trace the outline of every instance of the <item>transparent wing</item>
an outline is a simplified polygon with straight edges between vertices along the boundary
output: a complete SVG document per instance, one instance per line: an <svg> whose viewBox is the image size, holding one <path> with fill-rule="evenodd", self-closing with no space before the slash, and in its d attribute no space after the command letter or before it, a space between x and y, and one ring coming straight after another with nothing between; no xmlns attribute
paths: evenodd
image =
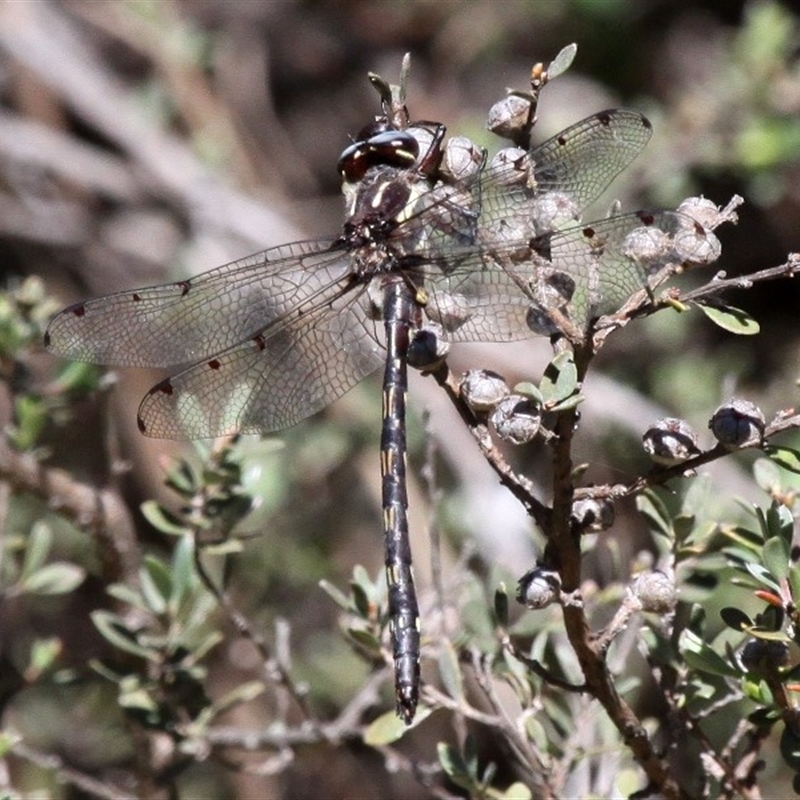
<svg viewBox="0 0 800 800"><path fill-rule="evenodd" d="M593 319L616 310L635 292L648 285L648 278L668 265L704 264L714 260L719 251L718 239L688 216L672 211L654 211L620 215L530 239L488 247L465 247L452 259L449 273L433 262L424 267L427 302L424 309L428 318L442 326L445 338L451 341L506 341L556 333L551 311L583 331Z"/></svg>
<svg viewBox="0 0 800 800"><path fill-rule="evenodd" d="M139 428L148 435L161 438L206 438L229 434L273 431L289 427L337 399L383 363L383 352L375 322L370 318L367 291L346 292L299 315L291 314L246 341L232 347L161 382L146 395L139 408Z"/></svg>
<svg viewBox="0 0 800 800"><path fill-rule="evenodd" d="M45 341L50 352L73 360L122 366L169 366L188 363L214 355L254 336L288 313L319 301L318 296L336 292L351 270L350 256L329 240L295 243L270 249L219 267L190 280L118 293L73 305L60 312L49 325Z"/></svg>
<svg viewBox="0 0 800 800"><path fill-rule="evenodd" d="M479 188L483 224L511 212L516 215L527 209L531 199L550 193L566 195L578 214L602 193L619 173L633 161L650 139L652 128L647 118L636 112L616 109L597 113L575 124L533 149L523 158L489 166Z"/></svg>

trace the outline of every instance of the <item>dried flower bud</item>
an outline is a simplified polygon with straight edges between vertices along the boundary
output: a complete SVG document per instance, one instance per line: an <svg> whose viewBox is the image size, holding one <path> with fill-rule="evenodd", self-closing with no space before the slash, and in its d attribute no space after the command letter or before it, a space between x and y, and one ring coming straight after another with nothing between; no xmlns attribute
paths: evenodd
<svg viewBox="0 0 800 800"><path fill-rule="evenodd" d="M478 369L467 372L462 380L460 388L461 395L472 411L476 413L487 412L491 410L505 397L510 394L510 389L502 377L496 373L489 370Z"/></svg>
<svg viewBox="0 0 800 800"><path fill-rule="evenodd" d="M615 509L612 501L608 499L584 498L573 502L571 518L573 522L581 532L598 532L610 528L613 524L615 516Z"/></svg>
<svg viewBox="0 0 800 800"><path fill-rule="evenodd" d="M539 566L536 566L520 578L518 584L517 601L531 609L541 609L559 601L561 586L560 578L557 573Z"/></svg>
<svg viewBox="0 0 800 800"><path fill-rule="evenodd" d="M746 670L759 674L769 675L774 674L781 668L787 666L789 662L789 648L784 642L752 639L743 648L740 657L741 663Z"/></svg>
<svg viewBox="0 0 800 800"><path fill-rule="evenodd" d="M687 460L701 452L697 446L697 436L689 425L684 420L673 418L666 418L659 420L646 430L643 436L643 447L653 461L659 465L672 466Z"/></svg>
<svg viewBox="0 0 800 800"><path fill-rule="evenodd" d="M674 575L657 570L641 572L634 578L629 590L638 601L642 611L662 614L672 612L677 604L678 596Z"/></svg>
<svg viewBox="0 0 800 800"><path fill-rule="evenodd" d="M449 344L441 338L441 330L439 326L433 323L428 323L413 332L409 344L407 354L407 361L409 365L424 372L436 369L449 354Z"/></svg>
<svg viewBox="0 0 800 800"><path fill-rule="evenodd" d="M465 136L457 136L449 139L444 148L440 171L444 177L454 181L467 182L478 176L486 158L485 151Z"/></svg>
<svg viewBox="0 0 800 800"><path fill-rule="evenodd" d="M487 174L501 185L511 186L516 185L524 185L528 182L530 162L526 150L518 147L508 147L500 150L492 157L487 170Z"/></svg>
<svg viewBox="0 0 800 800"><path fill-rule="evenodd" d="M764 415L756 405L749 401L741 399L734 399L716 409L709 423L709 427L717 440L725 447L733 449L757 437L761 440L764 435L766 424Z"/></svg>
<svg viewBox="0 0 800 800"><path fill-rule="evenodd" d="M690 217L708 231L714 230L723 222L736 222L738 217L734 210L739 203L733 201L722 209L712 201L701 196L687 198L678 206L677 211ZM742 198L737 198L740 202Z"/></svg>
<svg viewBox="0 0 800 800"><path fill-rule="evenodd" d="M516 142L517 137L530 126L532 103L530 99L514 95L510 95L496 103L490 109L487 121L487 128L497 135Z"/></svg>
<svg viewBox="0 0 800 800"><path fill-rule="evenodd" d="M497 405L490 419L499 437L505 441L518 445L532 441L539 429L541 421L541 412L538 406L529 398L516 394L510 394L503 398Z"/></svg>

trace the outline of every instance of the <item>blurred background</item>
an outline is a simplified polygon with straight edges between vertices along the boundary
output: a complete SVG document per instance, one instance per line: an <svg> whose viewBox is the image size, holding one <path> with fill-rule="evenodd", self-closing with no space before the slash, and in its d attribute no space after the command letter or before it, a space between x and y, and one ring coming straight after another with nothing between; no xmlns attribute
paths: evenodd
<svg viewBox="0 0 800 800"><path fill-rule="evenodd" d="M335 233L342 222L336 160L353 135L380 110L367 71L396 83L403 53L412 53L408 105L413 119L436 120L492 149L499 145L485 129L486 113L508 87L525 89L533 63L550 60L571 41L579 46L573 68L543 90L536 133L540 140L599 110L621 106L644 112L655 125L651 143L594 209L599 217L616 198L624 209L675 207L687 196L702 194L723 206L735 192L745 197L738 226L719 229L724 254L716 266L732 276L780 265L800 244L800 19L792 5L766 0L588 0L357 2L178 0L31 2L11 0L0 7L0 270L6 287L37 275L61 305L117 290L180 279L270 246ZM226 578L240 607L255 625L269 631L277 616L290 618L296 667L321 709L338 709L368 674L338 636L338 610L317 586L322 578L344 587L356 562L375 575L381 570L379 448L380 389L376 376L309 421L247 452L247 477L262 506L247 522L256 536ZM797 282L782 281L729 295L761 323L758 337L735 337L710 324L701 314L660 314L611 338L588 381L578 456L590 463L590 482L627 482L648 468L640 446L641 431L658 416L681 416L703 431L713 410L734 392L758 402L768 416L795 401L800 332ZM471 558L490 589L500 575L512 584L535 557L540 544L524 511L504 492L433 381L414 375L411 390L411 498L414 559L423 597L431 582L429 522L435 512L444 538L444 569ZM158 552L172 546L135 510L146 497L176 504L163 479L165 458L200 458L190 444L147 440L136 431L136 405L159 374L118 372L116 386L81 399L70 422L54 418L46 432L49 460L90 485L117 487L131 510L137 540ZM425 796L408 772L390 773L375 752L354 745L333 762L324 747L308 748L284 771L247 777L205 762L188 771L186 797L353 797L353 785L364 786L363 796ZM42 751L55 751L86 771L107 774L131 755L128 734L89 724L105 694L87 678L67 701L42 690L18 694L19 683L0 681L5 722L37 731ZM0 666L20 673L33 637L59 634L74 666L104 652L87 614L107 602L100 580L88 580L68 605L50 600L0 611ZM546 341L500 346L477 344L454 348L452 368L486 367L504 374L509 382L538 379L552 354ZM628 559L642 547L642 533L623 510L612 543L601 539L587 573L600 583L619 552ZM256 670L257 660L239 641L217 648L209 686L220 688ZM59 539L60 557L82 561L91 576L100 573L90 538L74 529ZM755 496L740 463L715 464L711 477L745 496ZM433 510L418 472L431 445L444 497ZM547 488L543 448L511 455L518 469ZM53 357L32 354L28 379L45 386L57 367ZM269 705L249 709L231 721L245 728L268 723ZM419 732L407 752L429 758L439 732ZM13 519L20 530L45 512L32 502ZM42 776L27 765L13 777L35 787ZM12 419L9 383L0 402L1 422ZM50 786L51 796L84 796Z"/></svg>

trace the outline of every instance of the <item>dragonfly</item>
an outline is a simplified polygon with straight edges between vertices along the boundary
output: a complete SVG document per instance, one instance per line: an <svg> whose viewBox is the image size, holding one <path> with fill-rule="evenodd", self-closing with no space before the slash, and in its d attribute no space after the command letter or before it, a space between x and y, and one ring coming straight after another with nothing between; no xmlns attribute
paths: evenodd
<svg viewBox="0 0 800 800"><path fill-rule="evenodd" d="M381 449L383 532L397 714L408 724L414 719L420 696L420 623L409 538L405 428L408 360L419 330L432 325L443 341L514 341L540 335L581 340L597 317L615 310L662 266L687 260L703 238L702 228L674 211L619 214L585 225L580 215L636 157L651 138L651 123L638 112L614 109L592 114L536 147L505 147L490 162L484 151L456 136L446 141L444 124L411 121L403 104L401 113L383 98L381 111L344 150L338 164L345 200L344 227L335 237L276 246L186 280L111 294L71 305L52 319L44 339L49 351L67 359L124 367L181 368L148 391L138 410L138 427L147 437L198 439L237 434L274 432L294 425L331 403L383 365Z"/></svg>

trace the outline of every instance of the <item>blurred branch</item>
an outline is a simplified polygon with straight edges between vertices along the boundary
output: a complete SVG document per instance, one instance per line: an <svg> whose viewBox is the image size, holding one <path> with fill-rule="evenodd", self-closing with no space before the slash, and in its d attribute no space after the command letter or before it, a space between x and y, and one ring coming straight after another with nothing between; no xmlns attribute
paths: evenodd
<svg viewBox="0 0 800 800"><path fill-rule="evenodd" d="M130 513L122 498L114 491L107 489L98 489L75 480L67 471L43 466L32 454L16 452L0 437L0 480L7 482L14 491L29 493L45 502L49 508L74 521L79 527L88 529L97 541L106 579L110 582L122 581L134 586L138 584L138 571L140 554Z"/></svg>

